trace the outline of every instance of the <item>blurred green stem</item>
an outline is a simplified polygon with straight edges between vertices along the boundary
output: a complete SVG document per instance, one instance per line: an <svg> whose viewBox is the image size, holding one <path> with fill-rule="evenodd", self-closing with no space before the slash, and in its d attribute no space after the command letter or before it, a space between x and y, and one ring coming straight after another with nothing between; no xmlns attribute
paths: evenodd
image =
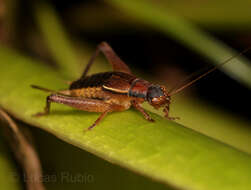
<svg viewBox="0 0 251 190"><path fill-rule="evenodd" d="M71 78L79 74L80 69L80 61L68 37L65 32L65 30L60 22L56 13L53 9L53 8L48 5L45 3L41 3L36 6L35 12L37 21L37 22L50 51L52 56L56 62L60 70L60 72L67 76Z"/></svg>
<svg viewBox="0 0 251 190"><path fill-rule="evenodd" d="M173 13L169 10L161 7L155 2L144 0L129 0L125 1L115 0L105 0L109 3L115 6L139 21L162 32L167 35L171 36L183 44L192 49L193 49L202 55L208 58L217 64L221 63L232 56L237 54L235 51L205 32L201 30L193 24ZM234 59L228 64L221 68L224 71L230 76L235 79L241 82L250 88L251 88L251 65L248 60L242 57L239 57Z"/></svg>

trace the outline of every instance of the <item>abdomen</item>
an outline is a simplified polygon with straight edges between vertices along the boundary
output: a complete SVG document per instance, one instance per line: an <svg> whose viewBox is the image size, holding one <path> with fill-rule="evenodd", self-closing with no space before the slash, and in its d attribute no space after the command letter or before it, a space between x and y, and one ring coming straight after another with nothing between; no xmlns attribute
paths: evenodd
<svg viewBox="0 0 251 190"><path fill-rule="evenodd" d="M105 93L102 89L101 87L86 87L88 88L73 89L70 91L72 96L83 97L83 98L98 99L102 100L109 99L109 94Z"/></svg>

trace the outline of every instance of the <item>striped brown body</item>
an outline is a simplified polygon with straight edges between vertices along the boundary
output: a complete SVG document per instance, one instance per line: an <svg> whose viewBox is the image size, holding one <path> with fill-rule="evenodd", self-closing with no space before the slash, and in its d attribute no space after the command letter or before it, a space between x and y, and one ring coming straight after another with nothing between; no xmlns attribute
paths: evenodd
<svg viewBox="0 0 251 190"><path fill-rule="evenodd" d="M142 83L143 80L135 77L135 76L120 72L103 72L105 73L100 73L85 77L73 82L70 86L69 90L71 95L74 96L86 98L102 100L107 103L115 104L123 106L123 110L130 108L132 100L136 100L143 102L145 98L147 89L150 83L146 81Z"/></svg>
<svg viewBox="0 0 251 190"><path fill-rule="evenodd" d="M118 72L103 72L105 73L100 73L88 76L84 78L80 78L79 80L75 81L70 85L69 89L72 93L72 95L82 96L82 97L102 99L107 99L106 95L107 96L108 96L112 94L118 94L123 95L131 97L142 98L146 98L146 94L147 90L151 85L152 84L142 79L140 79L132 75L126 73Z"/></svg>

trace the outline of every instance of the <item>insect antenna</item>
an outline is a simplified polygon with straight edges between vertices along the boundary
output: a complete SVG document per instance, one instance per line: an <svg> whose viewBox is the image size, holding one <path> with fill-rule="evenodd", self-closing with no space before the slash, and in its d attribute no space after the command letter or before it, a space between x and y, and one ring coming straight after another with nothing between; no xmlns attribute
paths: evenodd
<svg viewBox="0 0 251 190"><path fill-rule="evenodd" d="M175 87L173 88L168 92L169 96L175 95L176 94L180 92L186 88L190 86L202 78L206 76L217 69L221 67L225 64L229 62L239 56L245 53L251 49L251 47L249 47L247 48L241 52L227 59L221 63L217 66L215 66L199 76L191 81L179 87L176 87L180 85L175 85ZM182 84L189 79L193 77L199 73L206 69L203 69L198 72L193 73L185 80L184 80L180 83L177 84Z"/></svg>

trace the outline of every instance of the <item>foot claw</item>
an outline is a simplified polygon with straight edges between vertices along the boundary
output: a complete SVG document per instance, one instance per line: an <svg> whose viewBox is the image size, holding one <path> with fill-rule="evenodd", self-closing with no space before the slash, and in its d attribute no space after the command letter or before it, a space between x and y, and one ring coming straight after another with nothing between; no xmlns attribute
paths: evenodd
<svg viewBox="0 0 251 190"><path fill-rule="evenodd" d="M43 112L39 112L37 113L32 115L32 117L39 117L44 116L49 114Z"/></svg>
<svg viewBox="0 0 251 190"><path fill-rule="evenodd" d="M86 129L88 131L92 129L92 128L96 126L96 123L93 124L89 127Z"/></svg>
<svg viewBox="0 0 251 190"><path fill-rule="evenodd" d="M181 118L179 117L174 117L164 116L169 120L179 120Z"/></svg>
<svg viewBox="0 0 251 190"><path fill-rule="evenodd" d="M147 118L147 120L151 122L155 122L155 120L151 118Z"/></svg>
<svg viewBox="0 0 251 190"><path fill-rule="evenodd" d="M87 128L85 130L84 128L84 132L90 131L90 130L96 126L95 122L94 124L93 124Z"/></svg>

